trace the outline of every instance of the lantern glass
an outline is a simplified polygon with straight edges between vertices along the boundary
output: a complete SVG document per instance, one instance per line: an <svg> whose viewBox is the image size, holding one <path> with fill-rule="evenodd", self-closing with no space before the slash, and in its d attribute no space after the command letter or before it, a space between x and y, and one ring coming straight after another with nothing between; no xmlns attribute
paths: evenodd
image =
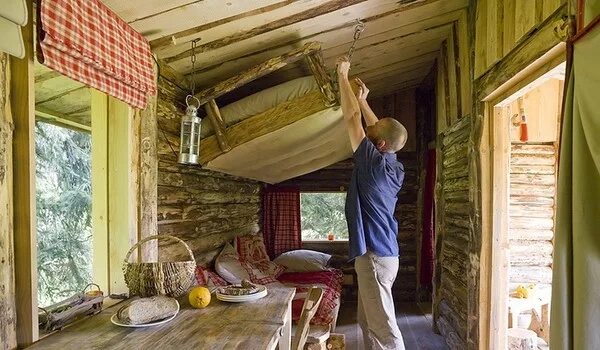
<svg viewBox="0 0 600 350"><path fill-rule="evenodd" d="M179 163L186 164L198 164L199 162L200 137L201 125L201 119L196 116L197 110L195 106L189 106L186 111L186 115L182 119L181 125L180 144Z"/></svg>

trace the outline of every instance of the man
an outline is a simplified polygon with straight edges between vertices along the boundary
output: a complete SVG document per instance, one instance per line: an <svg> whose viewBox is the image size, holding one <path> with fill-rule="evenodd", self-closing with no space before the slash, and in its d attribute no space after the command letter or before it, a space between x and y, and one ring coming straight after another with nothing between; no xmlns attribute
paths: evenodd
<svg viewBox="0 0 600 350"><path fill-rule="evenodd" d="M402 337L396 321L393 298L391 289L397 274L399 262L399 250L397 242L398 225L394 215L397 197L404 178L404 167L396 158L395 152L403 148L407 139L407 131L397 120L390 118L378 119L369 106L366 100L369 91L360 78L356 80L360 87L356 97L353 92L348 79L350 64L346 57L340 57L337 63L337 70L341 99L341 104L354 155L355 164L346 200L346 216L348 224L350 241L350 259L354 259L358 282L358 321L363 332L366 349L405 349ZM361 123L361 110L366 124L366 134Z"/></svg>

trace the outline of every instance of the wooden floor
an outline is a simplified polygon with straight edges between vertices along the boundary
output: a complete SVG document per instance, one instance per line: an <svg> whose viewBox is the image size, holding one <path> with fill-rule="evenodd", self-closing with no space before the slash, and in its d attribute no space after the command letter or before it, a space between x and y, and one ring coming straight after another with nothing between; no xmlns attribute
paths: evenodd
<svg viewBox="0 0 600 350"><path fill-rule="evenodd" d="M443 338L432 331L432 320L430 310L432 304L402 303L397 303L396 315L398 324L403 336L406 350L446 350L448 348ZM346 303L341 306L337 323L336 333L343 333L346 337L346 350L361 350L364 348L362 338L362 333L356 319L356 303Z"/></svg>

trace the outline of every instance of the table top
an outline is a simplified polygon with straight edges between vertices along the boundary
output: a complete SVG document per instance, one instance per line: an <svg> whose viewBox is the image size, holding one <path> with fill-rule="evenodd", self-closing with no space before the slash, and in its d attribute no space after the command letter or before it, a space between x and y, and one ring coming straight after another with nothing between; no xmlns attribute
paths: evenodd
<svg viewBox="0 0 600 350"><path fill-rule="evenodd" d="M295 294L295 288L273 287L268 289L268 295L258 300L241 303L229 303L218 300L214 295L209 305L203 309L193 309L187 301L187 296L179 298L181 309L177 316L171 321L161 325L143 328L131 328L117 326L111 323L110 318L122 304L110 307L98 314L76 323L33 344L29 349L159 349L206 349L210 350L229 349L264 349L273 348L278 341L285 322L288 309Z"/></svg>

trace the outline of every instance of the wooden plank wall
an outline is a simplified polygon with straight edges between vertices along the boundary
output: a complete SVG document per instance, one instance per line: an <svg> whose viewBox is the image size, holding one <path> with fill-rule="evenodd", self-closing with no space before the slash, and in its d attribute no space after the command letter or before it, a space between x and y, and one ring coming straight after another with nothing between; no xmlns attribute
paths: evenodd
<svg viewBox="0 0 600 350"><path fill-rule="evenodd" d="M0 52L0 349L12 349L17 347L16 329L15 294L14 267L13 216L12 205L13 201L12 196L12 133L13 127L9 96L10 86L10 72L8 55Z"/></svg>
<svg viewBox="0 0 600 350"><path fill-rule="evenodd" d="M472 102L472 98L469 53L469 40L467 26L467 15L466 11L453 24L453 26L447 38L442 42L441 49L437 57L436 64L434 68L437 73L437 78L435 82L436 98L436 111L437 115L436 122L437 134L441 133L463 116L471 114Z"/></svg>
<svg viewBox="0 0 600 350"><path fill-rule="evenodd" d="M475 56L474 68L475 78L481 77L488 69L505 56L523 40L529 36L538 25L551 16L553 12L566 2L565 0L477 0L476 19Z"/></svg>
<svg viewBox="0 0 600 350"><path fill-rule="evenodd" d="M468 330L467 324L469 305L469 282L468 278L471 271L469 250L471 230L470 209L470 199L471 175L469 171L469 140L471 132L471 117L464 117L444 132L438 139L438 157L437 161L438 175L436 181L436 259L434 283L434 315L436 327L445 338L451 349L467 349Z"/></svg>
<svg viewBox="0 0 600 350"><path fill-rule="evenodd" d="M159 89L157 105L158 140L158 202L157 206L158 224L158 233L172 235L182 239L190 246L199 262L210 262L216 255L223 244L238 235L258 231L260 216L260 183L202 169L198 166L187 166L176 163L179 146L179 121L183 113L181 103L181 90L167 78L162 77L159 82ZM160 244L159 256L163 259L185 258L185 250L175 245L166 242Z"/></svg>
<svg viewBox="0 0 600 350"><path fill-rule="evenodd" d="M509 274L509 282L513 288L517 284L527 284L531 283L550 284L552 279L552 262L556 184L556 147L554 143L538 144L519 144L513 143L511 148L510 175L510 194L509 215L510 219L509 234L510 263Z"/></svg>

